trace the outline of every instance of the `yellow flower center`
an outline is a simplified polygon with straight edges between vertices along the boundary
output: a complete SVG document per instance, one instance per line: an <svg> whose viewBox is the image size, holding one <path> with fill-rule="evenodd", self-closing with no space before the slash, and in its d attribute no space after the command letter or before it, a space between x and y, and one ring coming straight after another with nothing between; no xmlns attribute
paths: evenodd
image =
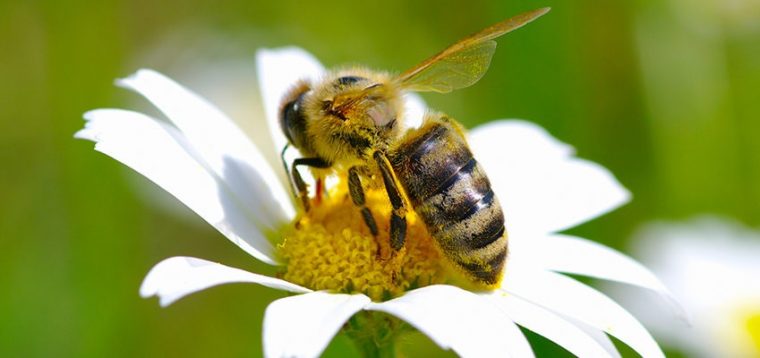
<svg viewBox="0 0 760 358"><path fill-rule="evenodd" d="M407 231L406 242L403 248L394 252L389 246L389 235L390 207L387 195L382 188L366 190L366 205L372 212L378 227L379 235L373 237L363 220L359 209L353 203L344 184L338 184L321 203L314 203L310 211L297 219L293 228L285 232L283 242L278 246L280 255L286 262L281 278L312 289L348 293L363 293L375 301L386 300L418 287L448 282L456 275L428 233L424 225L412 211L407 214Z"/></svg>
<svg viewBox="0 0 760 358"><path fill-rule="evenodd" d="M717 339L726 351L728 356L753 357L760 357L760 304L760 297L754 296L748 296L731 303L730 310L723 314L727 319L721 322L714 327Z"/></svg>
<svg viewBox="0 0 760 358"><path fill-rule="evenodd" d="M756 311L748 315L745 322L745 328L749 334L750 341L754 347L754 353L760 355L760 310L757 310L757 306L755 309Z"/></svg>

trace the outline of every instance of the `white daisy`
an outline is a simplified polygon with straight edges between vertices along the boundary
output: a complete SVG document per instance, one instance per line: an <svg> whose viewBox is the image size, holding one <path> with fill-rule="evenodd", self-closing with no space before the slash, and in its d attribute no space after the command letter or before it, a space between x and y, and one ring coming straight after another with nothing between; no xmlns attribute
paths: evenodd
<svg viewBox="0 0 760 358"><path fill-rule="evenodd" d="M712 217L702 217L679 223L660 222L646 225L636 236L634 252L660 276L689 313L691 326L687 327L675 327L663 317L662 312L647 304L641 296L623 290L621 300L634 311L641 314L642 320L650 324L668 345L680 348L693 357L760 357L760 233L734 221Z"/></svg>
<svg viewBox="0 0 760 358"><path fill-rule="evenodd" d="M485 169L503 206L510 238L510 255L501 286L491 291L473 291L451 285L450 271L418 221L411 214L406 248L391 260L376 261L376 244L339 184L332 188L332 195L309 213L299 216L281 178L252 141L217 108L166 77L151 70L141 70L117 84L142 94L168 118L167 122L128 110L100 109L85 113L86 127L75 136L96 142L96 149L124 163L168 191L246 252L268 264L282 264L282 279L264 276L196 258L174 257L158 263L148 274L139 292L143 297L158 296L163 307L189 294L223 283L250 282L294 293L271 303L265 312L263 342L266 357L318 356L341 328L365 350L393 349L392 340L405 330L402 320L425 334L444 349L451 349L462 356L533 356L532 351L518 325L544 336L577 355L587 357L618 355L606 333L616 337L645 357L664 356L656 342L633 316L603 294L557 271L623 282L651 289L669 297L663 285L644 267L619 252L582 238L556 234L619 207L629 200L629 193L600 165L573 157L573 148L554 139L540 127L521 120L500 120L475 128L468 134L473 152ZM312 56L297 48L259 51L257 62L268 126L278 151L286 143L277 123L278 103L287 89L299 78L318 78L325 70ZM377 214L381 240L387 237L387 205L379 193L368 192L368 204ZM419 119L425 105L415 96L408 97L408 120Z"/></svg>

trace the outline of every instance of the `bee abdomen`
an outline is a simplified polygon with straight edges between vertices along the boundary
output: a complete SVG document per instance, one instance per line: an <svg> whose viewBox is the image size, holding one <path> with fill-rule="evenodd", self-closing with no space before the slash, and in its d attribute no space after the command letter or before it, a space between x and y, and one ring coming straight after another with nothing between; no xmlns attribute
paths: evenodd
<svg viewBox="0 0 760 358"><path fill-rule="evenodd" d="M463 136L447 121L434 120L421 128L391 154L391 161L395 172L415 210L448 257L478 280L490 284L497 283L508 251L502 210L498 200L483 169L472 155Z"/></svg>
<svg viewBox="0 0 760 358"><path fill-rule="evenodd" d="M503 213L500 204L479 164L472 158L474 165L471 171L461 170L455 177L451 186L444 188L439 192L430 196L415 209L423 219L430 233L447 253L450 258L479 280L489 284L496 283L502 270L507 251L507 239L505 230Z"/></svg>

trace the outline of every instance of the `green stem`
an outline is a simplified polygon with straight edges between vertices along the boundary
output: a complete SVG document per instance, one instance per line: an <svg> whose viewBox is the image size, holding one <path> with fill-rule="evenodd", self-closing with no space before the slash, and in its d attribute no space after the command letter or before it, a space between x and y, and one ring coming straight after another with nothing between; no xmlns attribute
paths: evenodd
<svg viewBox="0 0 760 358"><path fill-rule="evenodd" d="M369 358L395 358L397 354L396 344L396 340L408 327L405 323L394 317L382 313L365 311L359 313L352 317L344 328L344 332L353 340L360 352L362 357Z"/></svg>
<svg viewBox="0 0 760 358"><path fill-rule="evenodd" d="M356 341L357 345L361 353L361 356L365 358L396 358L396 349L394 341L390 341L384 342L379 345L375 341L367 340L363 342Z"/></svg>

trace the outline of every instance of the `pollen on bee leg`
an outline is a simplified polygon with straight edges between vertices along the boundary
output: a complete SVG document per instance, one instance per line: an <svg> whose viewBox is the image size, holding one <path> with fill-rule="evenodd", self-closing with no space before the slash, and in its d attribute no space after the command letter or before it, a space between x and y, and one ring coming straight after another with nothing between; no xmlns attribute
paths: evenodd
<svg viewBox="0 0 760 358"><path fill-rule="evenodd" d="M412 212L408 216L407 241L402 249L394 252L390 246L389 239L390 205L385 191L381 189L366 190L366 201L376 220L379 233L375 238L364 222L360 211L350 199L346 185L338 185L332 188L329 195L324 196L320 205L314 205L310 211L297 219L291 229L283 234L283 240L278 247L279 253L286 263L281 274L283 279L316 290L327 290L346 293L364 293L377 302L400 295L404 292L418 287L447 282L450 270L441 253L423 225Z"/></svg>
<svg viewBox="0 0 760 358"><path fill-rule="evenodd" d="M317 205L321 204L323 193L324 195L324 181L322 178L318 178L316 182L315 199Z"/></svg>

